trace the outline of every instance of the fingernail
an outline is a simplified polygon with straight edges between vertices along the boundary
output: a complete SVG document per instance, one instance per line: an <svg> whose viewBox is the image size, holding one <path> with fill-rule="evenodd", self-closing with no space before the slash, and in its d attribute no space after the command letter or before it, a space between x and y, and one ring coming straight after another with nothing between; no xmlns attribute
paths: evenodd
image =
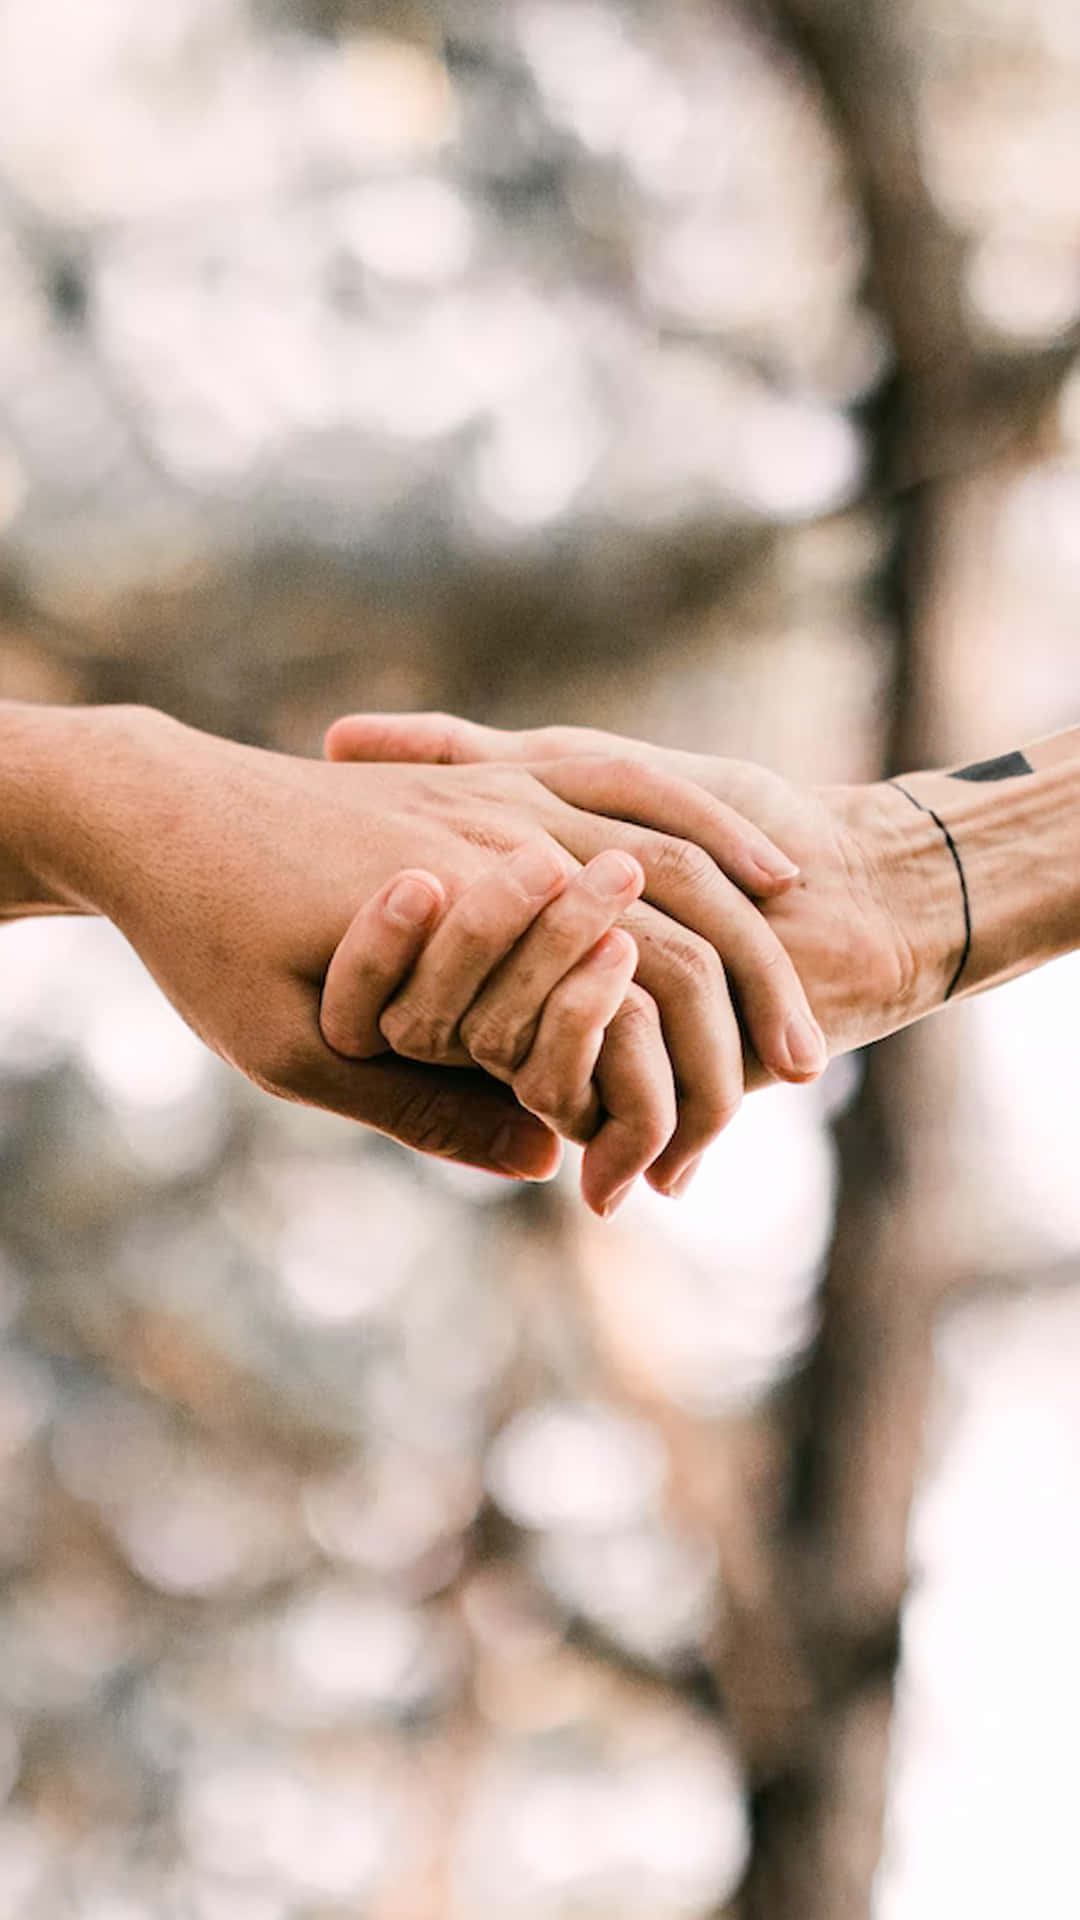
<svg viewBox="0 0 1080 1920"><path fill-rule="evenodd" d="M615 968L622 965L626 960L629 940L630 936L615 930L606 933L593 949L591 957L593 964L603 968Z"/></svg>
<svg viewBox="0 0 1080 1920"><path fill-rule="evenodd" d="M796 1014L789 1020L785 1034L786 1049L790 1065L796 1072L809 1074L822 1071L827 1061L827 1048L824 1036L815 1022L803 1014Z"/></svg>
<svg viewBox="0 0 1080 1920"><path fill-rule="evenodd" d="M780 853L759 850L755 857L755 863L769 884L790 883L799 876L800 868Z"/></svg>
<svg viewBox="0 0 1080 1920"><path fill-rule="evenodd" d="M526 894L537 899L544 898L551 893L565 877L565 870L554 851L540 845L530 845L522 849L515 857L513 864L514 877Z"/></svg>
<svg viewBox="0 0 1080 1920"><path fill-rule="evenodd" d="M670 1197L676 1198L680 1197L686 1192L693 1181L701 1165L700 1156L687 1166L671 1185L665 1190Z"/></svg>
<svg viewBox="0 0 1080 1920"><path fill-rule="evenodd" d="M643 876L639 863L627 854L616 851L609 851L600 855L589 864L588 881L591 890L601 898L614 900L620 898L630 887L642 884Z"/></svg>
<svg viewBox="0 0 1080 1920"><path fill-rule="evenodd" d="M518 1178L537 1180L548 1178L552 1172L550 1136L527 1124L509 1122L502 1126L491 1141L490 1155L492 1162L503 1171Z"/></svg>
<svg viewBox="0 0 1080 1920"><path fill-rule="evenodd" d="M611 1218L622 1205L631 1192L635 1180L631 1180L616 1190L602 1208L602 1216L605 1220Z"/></svg>
<svg viewBox="0 0 1080 1920"><path fill-rule="evenodd" d="M410 876L398 880L389 893L384 906L386 916L400 925L410 927L420 927L432 917L439 903L439 897L431 885L417 878Z"/></svg>

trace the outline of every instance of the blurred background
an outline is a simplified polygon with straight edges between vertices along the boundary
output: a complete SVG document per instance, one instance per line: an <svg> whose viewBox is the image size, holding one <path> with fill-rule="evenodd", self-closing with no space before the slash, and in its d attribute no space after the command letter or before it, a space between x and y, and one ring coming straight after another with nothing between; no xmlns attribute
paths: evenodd
<svg viewBox="0 0 1080 1920"><path fill-rule="evenodd" d="M1080 972L1059 965L831 1069L820 1089L756 1095L677 1207L643 1192L605 1229L583 1213L573 1178L522 1193L422 1161L333 1119L265 1099L199 1047L107 925L14 925L0 933L0 1899L6 1920L919 1920L1075 1913L1074 1780L1080 1705L1080 1189L1077 1185ZM1057 0L35 0L0 0L0 697L149 701L203 726L308 754L341 709L441 705L508 724L581 719L831 782L993 753L1080 717L1080 11Z"/></svg>

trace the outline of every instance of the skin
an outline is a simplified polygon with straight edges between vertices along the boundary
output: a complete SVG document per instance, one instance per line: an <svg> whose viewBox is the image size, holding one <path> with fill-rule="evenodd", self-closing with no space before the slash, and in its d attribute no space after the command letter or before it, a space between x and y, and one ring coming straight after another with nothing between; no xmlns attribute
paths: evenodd
<svg viewBox="0 0 1080 1920"><path fill-rule="evenodd" d="M730 1028L735 1019L720 951L742 996L748 1082L803 1077L789 1052L792 1026L811 1004L832 1052L863 1044L937 1008L962 959L959 993L974 993L1080 945L1080 729L1035 744L995 765L905 775L906 794L887 784L806 792L751 764L679 754L579 729L505 735L439 716L351 717L331 729L328 766L234 746L142 709L61 710L0 705L0 913L105 912L126 933L181 1011L215 1050L281 1096L327 1106L424 1149L520 1177L544 1177L558 1161L558 1141L529 1103L578 1138L597 1126L585 1155L587 1198L603 1212L620 1186L599 1145L614 1142L668 1192L685 1186L696 1152L731 1110ZM391 911L392 881L419 853L430 905L404 936ZM625 894L598 895L596 856L614 844L629 857ZM365 923L374 943L390 941L381 977L356 968ZM547 892L514 864L539 851L556 861ZM973 926L966 953L956 862L962 866ZM350 1058L376 1041L421 1057ZM488 1069L435 1065L442 1058L489 1061ZM673 1084L681 1102L674 1135L669 1137ZM365 1032L360 1004L366 990L375 1005Z"/></svg>
<svg viewBox="0 0 1080 1920"><path fill-rule="evenodd" d="M731 1119L743 1097L744 1043L728 982L735 988L746 1033L771 1075L797 1081L814 1079L826 1062L825 1046L789 962L760 914L717 884L732 810L663 772L645 777L649 806L665 826L664 844L641 816L642 769L595 756L577 763L543 761L540 776L566 803L607 814L606 837L639 859L646 871L648 900L625 911L622 922L638 941L637 977L605 1039L599 1072L630 1090L632 1077L616 1054L631 1050L652 1064L632 1074L638 1097L625 1103L632 1131L605 1130L586 1155L582 1191L597 1211L608 1211L643 1169L659 1191L672 1192L703 1149ZM448 980L463 956L450 953L440 931L440 964L411 978L393 1005L394 1027L382 1027L409 1056L448 1066L459 1057L441 1010ZM471 1056L495 1077L505 1078L514 1038L494 1040L490 1030L473 1036ZM673 1133L670 1104L658 1085L660 1040L671 1056L678 1101ZM656 905L685 925L679 930L655 928ZM771 892L782 892L795 871L789 864ZM437 996L429 990L433 975L439 983Z"/></svg>
<svg viewBox="0 0 1080 1920"><path fill-rule="evenodd" d="M720 1128L742 1095L742 1065L731 1040L739 1032L721 952L738 992L744 982L752 1042L773 1071L798 1078L787 1051L790 1022L810 1015L798 976L755 902L790 885L791 864L764 833L724 806L665 774L656 792L673 821L668 832L618 821L619 765L476 766L338 765L267 753L195 731L146 708L59 709L0 705L0 911L9 917L51 911L104 913L124 932L182 1014L209 1045L266 1089L361 1119L414 1147L520 1177L545 1178L559 1161L559 1141L492 1073L432 1065L457 1045L458 1004L447 1011L419 965L392 1029L401 1053L360 1062L328 1046L319 1025L320 996L333 956L359 909L407 866L437 874L448 908L469 917L470 889L526 848L547 859L550 887L529 893L529 921L560 895L578 870L613 845L640 863L648 899L625 909L639 976L606 1026L607 1073L623 1075L617 1107L636 1128L631 1173L653 1163L669 1141L685 1162ZM626 1175L623 1133L603 1126L586 1152L589 1201L601 1209ZM663 1073L677 1082L682 1105L672 1114ZM631 1088L643 1089L636 1122ZM630 996L637 1013L619 1017Z"/></svg>
<svg viewBox="0 0 1080 1920"><path fill-rule="evenodd" d="M889 785L807 791L752 763L689 755L584 729L554 728L516 734L433 716L350 716L334 724L327 737L327 752L336 758L473 759L564 761L567 754L620 757L626 785L619 797L624 809L643 804L633 794L640 770L677 774L764 822L800 865L800 879L785 893L762 905L762 912L794 961L832 1055L862 1045L932 1009L943 997L946 960L962 936L955 875L941 858L940 833ZM771 1078L759 1061L747 1060L747 1086L761 1086ZM935 894L930 922L915 927L928 890Z"/></svg>
<svg viewBox="0 0 1080 1920"><path fill-rule="evenodd" d="M968 997L1021 974L1080 946L1080 727L1025 744L997 763L978 762L974 767L907 775L903 783L923 806L932 807L948 828L963 864L972 928L971 949L957 985L956 997ZM1012 756L1018 752L1030 771L1017 773Z"/></svg>
<svg viewBox="0 0 1080 1920"><path fill-rule="evenodd" d="M477 880L449 910L438 877L415 871L397 876L358 912L330 962L322 997L320 1020L323 1036L336 1051L359 1060L411 1043L410 998L440 1004L461 1039L446 1046L450 1065L483 1061L526 1108L566 1139L594 1144L589 1179L603 1187L603 1168L610 1167L617 1187L602 1209L609 1213L618 1202L622 1165L636 1169L642 1111L659 1104L661 1128L674 1131L676 1100L672 1071L657 1024L645 1025L641 1044L606 1045L608 1032L633 1015L633 977L639 962L637 943L612 922L644 890L645 872L630 856L608 850L586 865L539 913L521 875L532 858L528 849Z"/></svg>
<svg viewBox="0 0 1080 1920"><path fill-rule="evenodd" d="M676 752L593 730L559 727L514 734L438 715L348 715L329 729L326 752L335 759L376 757L458 764L480 760L510 764L592 755L621 767L627 785L611 796L625 815L650 816L653 776L671 773L751 817L788 851L801 870L795 885L762 903L762 912L798 971L831 1055L863 1046L940 1008L954 982L956 998L975 994L1080 946L1080 728L1058 734L988 763L905 775L902 782L805 790L752 763ZM747 1086L761 1085L770 1076L758 1061L747 1059ZM971 936L969 945L957 863L968 895ZM691 1175L684 1171L673 1190L678 1192Z"/></svg>

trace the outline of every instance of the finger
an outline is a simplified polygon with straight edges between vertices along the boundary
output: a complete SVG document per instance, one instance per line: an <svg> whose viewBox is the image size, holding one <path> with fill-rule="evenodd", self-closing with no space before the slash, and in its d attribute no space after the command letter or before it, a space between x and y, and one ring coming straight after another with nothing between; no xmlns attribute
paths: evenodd
<svg viewBox="0 0 1080 1920"><path fill-rule="evenodd" d="M662 823L666 831L697 841L736 884L757 897L769 897L788 888L798 876L798 867L764 832L735 809L692 783L699 764L694 756L671 755L672 770L658 767L659 751L594 730L569 727L517 732L495 729L440 713L413 715L350 715L335 721L324 738L327 756L339 760L398 760L449 763L566 759L566 766L535 769L538 778L576 806L644 825Z"/></svg>
<svg viewBox="0 0 1080 1920"><path fill-rule="evenodd" d="M579 859L587 858L603 843L634 854L646 872L646 900L705 939L720 955L737 994L749 1037L763 1065L776 1076L801 1083L818 1075L826 1063L826 1047L794 965L768 921L724 875L706 848L714 831L724 833L724 819L716 821L712 810L722 804L664 772L637 764L600 761L553 763L542 771L543 782L575 811L548 824ZM676 822L673 832L625 824L624 816L644 807L650 818ZM603 821L596 816L600 806L613 812ZM686 838L677 831L679 822L691 831Z"/></svg>
<svg viewBox="0 0 1080 1920"><path fill-rule="evenodd" d="M500 729L441 712L412 714L361 714L345 716L331 725L326 737L335 750L327 756L339 760L389 759L452 764L491 762L532 764L537 761L592 758L631 759L645 765L661 767L688 780L708 781L716 772L717 759L594 728L566 724L516 730ZM740 763L723 762L726 767Z"/></svg>
<svg viewBox="0 0 1080 1920"><path fill-rule="evenodd" d="M569 725L517 730L499 729L439 711L415 713L357 713L338 717L323 736L326 758L338 761L392 760L422 763L461 764L484 761L509 763L599 755L617 756L639 751L654 759L667 757L667 751L596 729Z"/></svg>
<svg viewBox="0 0 1080 1920"><path fill-rule="evenodd" d="M679 1089L679 1126L668 1150L650 1174L650 1184L668 1193L692 1158L697 1157L733 1119L741 1103L747 1075L747 1039L752 1044L767 1073L802 1085L816 1078L826 1065L827 1049L790 959L766 921L733 890L733 900L697 914L695 923L708 929L705 938L679 923L693 911L666 900L671 917L640 901L623 919L639 944L638 980L658 1002Z"/></svg>
<svg viewBox="0 0 1080 1920"><path fill-rule="evenodd" d="M738 918L737 896L689 839L679 845L647 828L627 829L613 825L614 814L625 811L636 817L643 785L659 778L651 751L634 742L631 753L621 751L603 772L608 798L596 786L600 768L577 763L573 773L588 780L591 802L612 810L601 832L606 842L636 854L647 868L649 898L704 934L710 945L724 954L735 986L744 1000L748 1032L767 1073L799 1082L814 1077L824 1063L825 1047L790 959L760 916ZM675 1053L682 1106L679 1134L653 1178L660 1185L679 1178L689 1154L699 1151L734 1112L741 1083L736 1077L730 996L708 972L708 963L683 940L673 950L667 933L668 954L660 957L659 970L639 975L660 997L667 1035ZM576 729L551 729L527 736L508 735L438 715L381 718L368 738L375 749L456 761L468 756L522 758L586 746L609 750L612 737ZM583 860L596 850L597 840L579 831L589 819L578 807L551 830ZM651 928L637 927L643 963L652 964L660 928L654 921ZM363 746L363 716L343 724L337 747ZM558 794L565 769L535 765L533 770ZM711 1055L701 1036L711 1031L715 1038ZM689 975L680 1006L678 979ZM712 833L711 820L696 830ZM688 805L684 788L676 804ZM650 753L648 765L635 756Z"/></svg>
<svg viewBox="0 0 1080 1920"><path fill-rule="evenodd" d="M747 893L764 896L788 887L798 876L798 867L733 807L684 778L633 758L600 756L545 763L533 769L536 778L569 804L588 813L609 817L684 840L705 852L718 869Z"/></svg>
<svg viewBox="0 0 1080 1920"><path fill-rule="evenodd" d="M680 1198L685 1194L696 1177L701 1165L701 1157L691 1161L683 1170L676 1181L669 1187L668 1191L672 1198Z"/></svg>
<svg viewBox="0 0 1080 1920"><path fill-rule="evenodd" d="M592 860L539 915L483 986L460 1022L460 1038L472 1061L509 1083L529 1052L549 995L592 949L619 916L641 893L645 876L638 862L624 853L605 851Z"/></svg>
<svg viewBox="0 0 1080 1920"><path fill-rule="evenodd" d="M379 1023L384 1040L401 1056L438 1064L467 1060L458 1043L458 1025L487 978L545 906L563 890L573 868L567 855L550 840L531 841L482 875L460 895L424 947L405 986L386 1005Z"/></svg>
<svg viewBox="0 0 1080 1920"><path fill-rule="evenodd" d="M773 777L754 769L581 727L548 727L516 734L442 715L400 716L402 744L410 730L409 752L433 749L437 738L443 759L514 758L529 761L531 773L556 791L565 786L568 798L575 783L583 808L590 799L596 811L632 815L643 822L642 795L649 793L649 805L663 808L662 825L724 860L725 854L713 835L732 818L731 806L712 791L719 778L727 789L745 787L745 773L753 776L752 794ZM750 1009L748 1023L752 1045L744 1062L746 1086L761 1086L778 1077L802 1084L818 1076L826 1057L825 1043L797 973L782 943L770 938L759 957L762 972L730 953L731 972ZM538 762L575 756L573 768L542 767ZM785 891L790 882L782 879L771 888L774 895ZM622 786L616 799L609 792L615 775ZM769 989L769 968L780 970ZM693 860L692 845L683 852Z"/></svg>
<svg viewBox="0 0 1080 1920"><path fill-rule="evenodd" d="M619 1205L637 1176L656 1161L673 1132L677 1116L675 1086L656 1004L637 982L630 987L606 1032L596 1071L597 1087L606 1118L585 1152L582 1168L582 1195L592 1210L606 1217Z"/></svg>
<svg viewBox="0 0 1080 1920"><path fill-rule="evenodd" d="M527 756L513 748L504 754L495 750L496 741L515 742L524 736L506 733L439 712L412 714L362 713L341 716L330 725L323 739L326 758L337 761L370 761L387 760L450 764L483 760L522 759Z"/></svg>
<svg viewBox="0 0 1080 1920"><path fill-rule="evenodd" d="M543 1123L525 1111L508 1088L479 1071L428 1067L388 1056L362 1062L345 1059L323 1042L309 991L299 989L287 1005L267 1011L266 1030L288 1037L270 1060L257 1060L246 1068L259 1083L281 1096L328 1109L376 1129L417 1151L513 1178L533 1180L549 1179L561 1161L562 1145Z"/></svg>
<svg viewBox="0 0 1080 1920"><path fill-rule="evenodd" d="M513 1089L521 1104L565 1138L584 1144L612 1121L603 1115L593 1078L608 1026L615 1018L630 987L637 962L637 949L630 935L618 929L607 932L593 948L547 995L532 1046L513 1077Z"/></svg>
<svg viewBox="0 0 1080 1920"><path fill-rule="evenodd" d="M400 873L358 910L332 957L323 987L319 1023L324 1041L338 1053L358 1060L385 1052L388 1045L377 1025L386 1003L403 982L420 953L428 931L445 903L445 892L436 876L416 869Z"/></svg>
<svg viewBox="0 0 1080 1920"><path fill-rule="evenodd" d="M741 1104L744 1088L744 1044L723 965L711 944L642 901L624 915L624 924L633 934L640 953L636 979L656 1004L678 1091L677 1125L649 1173L649 1184L667 1193L685 1169L730 1124Z"/></svg>

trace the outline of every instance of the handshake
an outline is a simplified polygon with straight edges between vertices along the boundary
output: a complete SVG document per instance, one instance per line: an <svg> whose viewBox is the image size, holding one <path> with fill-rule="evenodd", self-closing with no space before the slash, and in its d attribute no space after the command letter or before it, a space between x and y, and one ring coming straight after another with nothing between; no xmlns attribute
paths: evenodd
<svg viewBox="0 0 1080 1920"><path fill-rule="evenodd" d="M126 935L182 1014L207 1043L270 1092L336 1110L419 1149L520 1178L545 1178L558 1164L561 1137L584 1144L582 1191L595 1212L609 1214L641 1173L664 1194L683 1190L704 1150L734 1114L746 1088L816 1078L830 1055L867 1043L939 1007L954 984L975 991L1078 944L1080 873L1075 736L955 774L923 773L892 783L804 790L751 763L679 753L573 727L509 734L442 716L350 716L329 729L324 763L258 750L198 732L147 708L58 709L0 705L0 913L104 912Z"/></svg>

